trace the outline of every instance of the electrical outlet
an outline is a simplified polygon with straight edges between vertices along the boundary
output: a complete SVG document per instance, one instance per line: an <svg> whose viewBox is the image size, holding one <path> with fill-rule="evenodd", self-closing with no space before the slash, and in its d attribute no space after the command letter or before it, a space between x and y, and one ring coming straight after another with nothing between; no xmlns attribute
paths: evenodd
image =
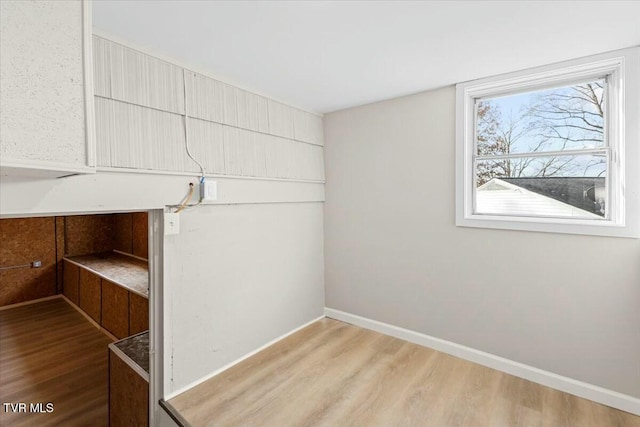
<svg viewBox="0 0 640 427"><path fill-rule="evenodd" d="M36 260L31 263L32 268L38 268L42 267L42 262L40 260Z"/></svg>
<svg viewBox="0 0 640 427"><path fill-rule="evenodd" d="M179 213L164 213L164 235L175 235L179 234Z"/></svg>
<svg viewBox="0 0 640 427"><path fill-rule="evenodd" d="M200 185L200 194L202 202L209 202L217 200L217 181L211 181L204 179Z"/></svg>

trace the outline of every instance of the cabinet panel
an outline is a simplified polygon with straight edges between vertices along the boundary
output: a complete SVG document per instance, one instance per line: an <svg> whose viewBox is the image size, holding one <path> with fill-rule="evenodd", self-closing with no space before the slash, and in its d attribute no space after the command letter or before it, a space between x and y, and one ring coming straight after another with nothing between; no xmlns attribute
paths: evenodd
<svg viewBox="0 0 640 427"><path fill-rule="evenodd" d="M100 323L101 319L101 280L99 276L81 267L79 275L79 307L97 322Z"/></svg>
<svg viewBox="0 0 640 427"><path fill-rule="evenodd" d="M143 212L132 213L133 219L133 234L132 239L133 255L146 259L148 259L148 213Z"/></svg>
<svg viewBox="0 0 640 427"><path fill-rule="evenodd" d="M129 334L129 292L125 289L105 279L102 279L102 326L118 338L126 338Z"/></svg>
<svg viewBox="0 0 640 427"><path fill-rule="evenodd" d="M130 329L129 333L132 335L145 331L149 329L149 324L148 299L134 293L130 293L129 307Z"/></svg>
<svg viewBox="0 0 640 427"><path fill-rule="evenodd" d="M113 224L113 249L126 253L131 254L133 253L133 214L129 213L125 213L121 214L115 214Z"/></svg>
<svg viewBox="0 0 640 427"><path fill-rule="evenodd" d="M120 358L111 349L109 352L109 426L113 427L144 426L149 426L148 409L148 402L149 386L148 382L139 375Z"/></svg>
<svg viewBox="0 0 640 427"><path fill-rule="evenodd" d="M1 97L3 102L3 110L0 116L0 167L5 175L62 176L74 172L94 172L93 163L93 86L91 72L84 73L91 56L91 14L89 2L40 0L36 1L0 1L0 49L2 56L0 71L2 75Z"/></svg>
<svg viewBox="0 0 640 427"><path fill-rule="evenodd" d="M101 214L99 215L82 215L66 216L64 220L65 257L92 254L112 251L113 247L114 233L114 216Z"/></svg>
<svg viewBox="0 0 640 427"><path fill-rule="evenodd" d="M56 250L55 248L57 265L56 272L56 293L59 294L63 293L64 275L64 264L63 260L64 256L64 217L55 217L55 240Z"/></svg>
<svg viewBox="0 0 640 427"><path fill-rule="evenodd" d="M63 294L72 302L77 305L79 304L79 298L78 300L79 292L79 267L71 262L65 260L63 270Z"/></svg>
<svg viewBox="0 0 640 427"><path fill-rule="evenodd" d="M0 267L7 267L25 265L38 259L42 264L40 268L26 268L4 269L0 270L0 306L8 305L51 296L56 294L56 257L55 234L55 221L53 217L44 217L40 218L14 218L0 219Z"/></svg>

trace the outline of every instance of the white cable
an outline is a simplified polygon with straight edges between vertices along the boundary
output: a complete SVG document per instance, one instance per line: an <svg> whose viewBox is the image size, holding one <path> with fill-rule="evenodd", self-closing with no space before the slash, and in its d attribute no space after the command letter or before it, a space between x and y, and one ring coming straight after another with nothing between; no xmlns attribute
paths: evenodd
<svg viewBox="0 0 640 427"><path fill-rule="evenodd" d="M185 110L184 117L184 126L185 146L188 157L192 159L200 168L201 172L201 178L200 182L202 183L205 178L205 170L203 166L191 153L189 147L188 129L187 122L188 117L187 110L187 100L186 77L186 69L183 69L183 80L184 102L184 106Z"/></svg>

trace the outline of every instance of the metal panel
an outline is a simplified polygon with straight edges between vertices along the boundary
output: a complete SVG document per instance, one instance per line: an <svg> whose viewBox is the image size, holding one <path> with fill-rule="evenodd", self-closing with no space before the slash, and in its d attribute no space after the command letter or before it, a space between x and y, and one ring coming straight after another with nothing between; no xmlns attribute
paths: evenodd
<svg viewBox="0 0 640 427"><path fill-rule="evenodd" d="M218 123L224 123L224 109L225 105L224 98L224 84L215 80L190 71L185 71L186 87L186 103L187 113L189 116Z"/></svg>
<svg viewBox="0 0 640 427"><path fill-rule="evenodd" d="M112 42L106 41L110 53L111 98L132 103L137 105L146 106L169 112L184 114L184 92L183 69L172 64Z"/></svg>
<svg viewBox="0 0 640 427"><path fill-rule="evenodd" d="M309 138L310 136L309 142L324 146L323 118L314 114L306 113L310 115L309 119L310 133Z"/></svg>
<svg viewBox="0 0 640 427"><path fill-rule="evenodd" d="M264 133L270 133L269 112L268 99L264 97L260 96L256 96L254 99L258 113L258 131Z"/></svg>
<svg viewBox="0 0 640 427"><path fill-rule="evenodd" d="M247 156L251 158L253 167L254 176L265 177L267 176L266 171L266 158L265 143L260 134L256 133L247 132L248 135L250 135L252 142L251 151L247 153Z"/></svg>
<svg viewBox="0 0 640 427"><path fill-rule="evenodd" d="M307 144L303 144L297 143L295 153L295 178L313 180L324 180L323 147Z"/></svg>
<svg viewBox="0 0 640 427"><path fill-rule="evenodd" d="M310 131L309 114L301 110L296 109L294 112L294 139L300 141L309 142L310 136Z"/></svg>
<svg viewBox="0 0 640 427"><path fill-rule="evenodd" d="M288 138L294 138L294 129L293 108L276 101L269 99L268 104L269 130L271 134Z"/></svg>
<svg viewBox="0 0 640 427"><path fill-rule="evenodd" d="M266 173L268 177L275 178L283 178L286 174L285 167L282 160L281 150L281 146L279 143L279 138L269 135L262 135L262 139L264 140L265 150Z"/></svg>
<svg viewBox="0 0 640 427"><path fill-rule="evenodd" d="M225 126L223 127L224 149L224 154L225 172L229 175L240 175L239 154L239 129L234 127Z"/></svg>
<svg viewBox="0 0 640 427"><path fill-rule="evenodd" d="M198 119L190 118L187 120L188 126L188 134L190 151L203 165L207 173L224 174L225 172L223 125ZM190 171L199 172L199 167L192 161L186 165L185 171Z"/></svg>
<svg viewBox="0 0 640 427"><path fill-rule="evenodd" d="M223 115L225 124L233 126L237 126L238 122L237 101L236 103L237 89L232 86L227 84L223 84L223 88L224 110Z"/></svg>
<svg viewBox="0 0 640 427"><path fill-rule="evenodd" d="M184 119L188 124L189 147L194 155L204 166L209 174L292 179L323 180L322 148L312 144L322 145L322 121L320 117L221 82L214 79L173 65L99 37L94 37L96 90L97 154L98 166L199 173L198 167L185 153ZM186 113L187 119L180 115Z"/></svg>
<svg viewBox="0 0 640 427"><path fill-rule="evenodd" d="M111 81L110 77L111 73L110 66L110 42L107 41L99 37L93 36L92 42L93 46L94 94L103 97L111 98Z"/></svg>
<svg viewBox="0 0 640 427"><path fill-rule="evenodd" d="M319 145L323 145L322 118L316 115L301 110L295 109L294 112L294 139L300 141L306 142Z"/></svg>
<svg viewBox="0 0 640 427"><path fill-rule="evenodd" d="M265 99L249 92L240 89L236 89L237 116L238 120L237 123L238 127L254 131L260 131L260 101ZM268 131L268 112L266 106L266 102L261 102L264 107L264 121L267 125L267 127L264 131Z"/></svg>
<svg viewBox="0 0 640 427"><path fill-rule="evenodd" d="M238 131L237 152L238 158L239 174L243 176L266 177L265 153L264 142L260 134L244 130Z"/></svg>
<svg viewBox="0 0 640 427"><path fill-rule="evenodd" d="M265 176L273 178L291 179L324 180L323 149L319 146L301 143L284 138L266 135L260 135L260 140L264 142L265 158Z"/></svg>
<svg viewBox="0 0 640 427"><path fill-rule="evenodd" d="M112 166L112 158L111 154L112 146L111 141L116 137L111 133L115 131L115 122L114 124L115 113L113 110L115 103L109 100L95 96L96 132L96 162L97 166L108 167Z"/></svg>
<svg viewBox="0 0 640 427"><path fill-rule="evenodd" d="M115 167L172 171L184 171L188 161L185 148L183 120L182 116L112 100L106 100L102 99L98 104L97 124L98 154L102 156L109 152L110 156L109 166ZM99 165L108 166L104 160L100 156L98 160Z"/></svg>

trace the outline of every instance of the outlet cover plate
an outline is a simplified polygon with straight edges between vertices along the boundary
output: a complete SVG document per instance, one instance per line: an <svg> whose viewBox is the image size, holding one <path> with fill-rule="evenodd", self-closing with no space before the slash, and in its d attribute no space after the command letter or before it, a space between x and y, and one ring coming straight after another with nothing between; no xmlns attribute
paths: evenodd
<svg viewBox="0 0 640 427"><path fill-rule="evenodd" d="M179 234L179 213L164 213L164 235L175 235Z"/></svg>
<svg viewBox="0 0 640 427"><path fill-rule="evenodd" d="M202 195L202 202L211 202L217 200L217 181L206 180L201 183Z"/></svg>

